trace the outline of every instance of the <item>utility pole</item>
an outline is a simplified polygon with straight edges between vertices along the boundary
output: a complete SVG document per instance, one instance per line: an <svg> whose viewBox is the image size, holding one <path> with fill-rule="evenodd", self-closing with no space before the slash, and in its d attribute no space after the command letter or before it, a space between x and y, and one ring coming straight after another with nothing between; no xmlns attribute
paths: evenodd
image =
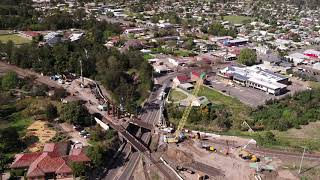
<svg viewBox="0 0 320 180"><path fill-rule="evenodd" d="M305 150L307 148L303 147L304 149L302 154L302 158L301 158L299 170L298 174L302 173L301 172L302 163L304 158Z"/></svg>
<svg viewBox="0 0 320 180"><path fill-rule="evenodd" d="M84 85L84 80L83 73L83 69L82 58L80 58L80 69L81 73L80 71L81 75L81 81L83 87ZM88 51L84 48L86 59L88 62Z"/></svg>

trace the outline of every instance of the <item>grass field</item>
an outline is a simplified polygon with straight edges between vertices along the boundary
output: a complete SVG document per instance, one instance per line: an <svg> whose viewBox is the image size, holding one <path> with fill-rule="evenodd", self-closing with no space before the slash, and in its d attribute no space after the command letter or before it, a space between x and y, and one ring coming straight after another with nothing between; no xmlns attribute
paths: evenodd
<svg viewBox="0 0 320 180"><path fill-rule="evenodd" d="M312 122L307 125L301 126L301 129L297 129L293 128L286 131L273 131L276 137L279 141L284 143L287 146L292 147L298 149L303 149L300 147L305 147L309 150L313 150L320 151L320 130L319 132L320 127L320 123L319 121L317 122Z"/></svg>
<svg viewBox="0 0 320 180"><path fill-rule="evenodd" d="M31 40L24 38L14 34L9 34L11 35L6 34L8 35L0 35L0 41L4 43L5 43L10 40L12 40L14 43L15 44L19 45L29 43L31 42Z"/></svg>
<svg viewBox="0 0 320 180"><path fill-rule="evenodd" d="M188 57L193 55L194 54L190 51L182 50L176 50L178 51L174 51L174 55L182 57Z"/></svg>
<svg viewBox="0 0 320 180"><path fill-rule="evenodd" d="M245 16L225 16L223 17L225 21L228 21L234 24L242 24L246 22L247 21L251 21L253 18Z"/></svg>
<svg viewBox="0 0 320 180"><path fill-rule="evenodd" d="M150 54L144 54L143 56L144 60L148 60L154 58L154 56Z"/></svg>
<svg viewBox="0 0 320 180"><path fill-rule="evenodd" d="M187 95L186 95L181 92L176 90L172 90L170 93L170 95L169 99L174 102L176 102L184 99L187 98Z"/></svg>
<svg viewBox="0 0 320 180"><path fill-rule="evenodd" d="M233 121L233 124L234 128L239 128L241 124L244 120L248 120L250 119L249 115L251 110L248 106L242 103L238 100L232 97L228 96L227 96L215 90L211 89L207 87L202 87L198 95L199 96L206 96L213 104L224 105L225 105L227 110L231 112L231 117Z"/></svg>

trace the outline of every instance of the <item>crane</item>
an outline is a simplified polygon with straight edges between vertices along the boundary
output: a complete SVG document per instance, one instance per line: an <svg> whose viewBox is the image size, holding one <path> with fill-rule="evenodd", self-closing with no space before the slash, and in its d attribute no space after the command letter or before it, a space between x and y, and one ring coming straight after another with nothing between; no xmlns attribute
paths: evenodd
<svg viewBox="0 0 320 180"><path fill-rule="evenodd" d="M199 94L200 89L203 84L203 80L206 75L205 73L201 73L201 74L198 80L197 81L193 91L192 90L192 95L190 99L189 103L187 107L184 111L181 119L179 122L177 129L176 129L174 137L170 138L166 137L165 140L166 142L171 143L169 142L176 143L181 139L181 131L184 127L192 109L192 103L197 96L198 92Z"/></svg>

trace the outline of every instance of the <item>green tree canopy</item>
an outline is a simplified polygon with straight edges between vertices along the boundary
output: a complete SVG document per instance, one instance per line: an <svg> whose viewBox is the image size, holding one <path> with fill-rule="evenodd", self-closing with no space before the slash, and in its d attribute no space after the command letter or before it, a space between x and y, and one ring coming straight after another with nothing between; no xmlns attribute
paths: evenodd
<svg viewBox="0 0 320 180"><path fill-rule="evenodd" d="M63 106L61 111L60 114L61 119L69 123L83 125L81 126L86 126L91 125L91 118L88 112L83 106L80 101L73 101L75 102L70 102L64 105Z"/></svg>
<svg viewBox="0 0 320 180"><path fill-rule="evenodd" d="M57 117L57 110L56 106L55 106L51 103L49 103L46 108L46 111L45 112L48 119L53 119Z"/></svg>
<svg viewBox="0 0 320 180"><path fill-rule="evenodd" d="M256 64L257 60L257 55L255 51L248 48L244 48L246 49L242 49L239 56L238 61L239 63L249 66Z"/></svg>
<svg viewBox="0 0 320 180"><path fill-rule="evenodd" d="M18 85L18 77L16 73L12 71L11 71L7 73L2 77L2 80L1 85L3 89L8 90L14 88Z"/></svg>

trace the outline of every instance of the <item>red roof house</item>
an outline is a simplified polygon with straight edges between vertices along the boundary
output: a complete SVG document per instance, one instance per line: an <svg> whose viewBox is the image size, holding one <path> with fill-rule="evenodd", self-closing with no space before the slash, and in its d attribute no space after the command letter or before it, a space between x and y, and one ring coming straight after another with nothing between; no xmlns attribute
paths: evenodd
<svg viewBox="0 0 320 180"><path fill-rule="evenodd" d="M28 179L46 179L50 178L52 179L57 178L55 179L69 178L73 177L73 171L72 173L71 162L87 163L91 161L85 154L83 148L77 149L72 147L70 143L65 142L63 143L50 143L45 145L43 152L20 154L15 155L15 161L11 164L10 168L15 169L26 169L27 171L26 175Z"/></svg>
<svg viewBox="0 0 320 180"><path fill-rule="evenodd" d="M201 74L195 71L192 71L191 74L191 81L197 81L200 77Z"/></svg>
<svg viewBox="0 0 320 180"><path fill-rule="evenodd" d="M32 40L32 39L41 35L39 32L31 31L25 31L23 32L18 33L23 37L31 40Z"/></svg>
<svg viewBox="0 0 320 180"><path fill-rule="evenodd" d="M186 75L180 75L176 76L173 80L174 86L177 87L178 85L186 83L190 81L190 77Z"/></svg>

